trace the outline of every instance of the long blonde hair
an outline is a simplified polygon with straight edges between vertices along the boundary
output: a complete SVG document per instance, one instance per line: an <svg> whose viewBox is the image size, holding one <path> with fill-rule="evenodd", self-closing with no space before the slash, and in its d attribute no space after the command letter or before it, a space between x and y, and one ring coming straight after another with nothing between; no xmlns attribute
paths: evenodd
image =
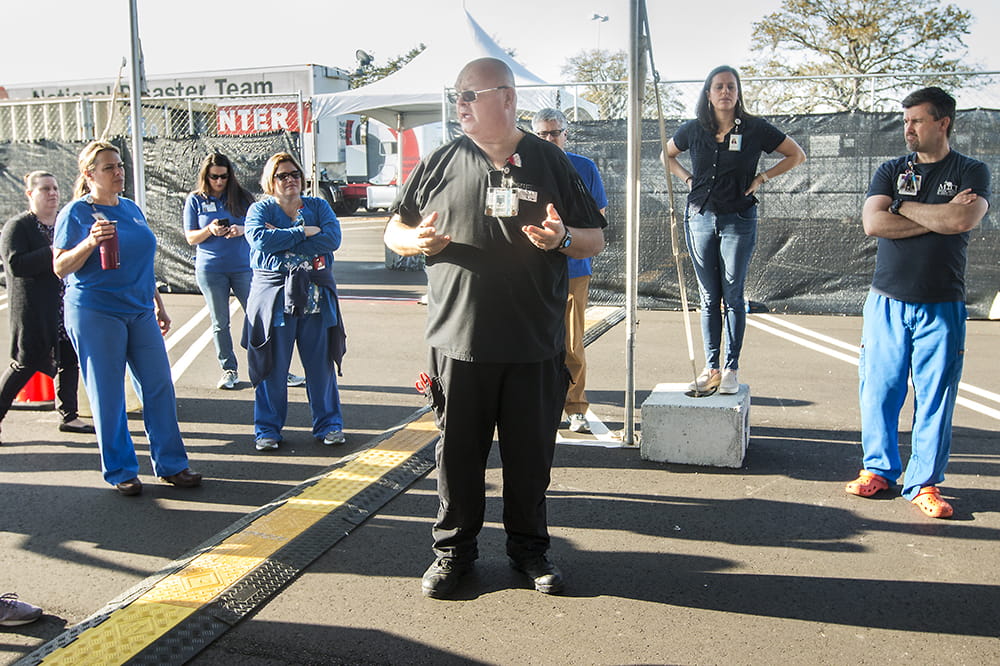
<svg viewBox="0 0 1000 666"><path fill-rule="evenodd" d="M98 154L104 151L109 150L113 151L120 156L120 152L117 146L109 142L105 141L95 140L87 144L80 153L78 157L78 166L79 174L74 184L73 198L76 199L83 197L90 192L90 188L86 178L87 173L94 167Z"/></svg>

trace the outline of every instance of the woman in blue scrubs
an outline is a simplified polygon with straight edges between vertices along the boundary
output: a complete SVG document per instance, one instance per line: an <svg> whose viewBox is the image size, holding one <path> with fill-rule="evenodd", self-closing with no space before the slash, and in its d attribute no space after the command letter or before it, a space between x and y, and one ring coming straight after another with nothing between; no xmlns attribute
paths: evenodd
<svg viewBox="0 0 1000 666"><path fill-rule="evenodd" d="M156 288L153 267L156 239L139 207L130 200L120 196L125 187L125 171L118 149L111 142L93 141L78 156L79 173L73 199L57 216L54 238L54 270L67 283L64 303L66 329L79 357L83 378L94 416L104 478L123 495L137 495L142 491L138 463L127 420L124 384L126 364L136 380L155 475L178 487L193 487L201 484L202 476L189 468L188 459L179 430L170 364L162 337L169 330L170 321ZM117 237L120 266L102 268L101 244Z"/></svg>
<svg viewBox="0 0 1000 666"><path fill-rule="evenodd" d="M296 346L305 371L307 392L312 418L312 435L327 446L346 443L336 374L345 350L345 335L333 274L334 251L340 247L342 235L339 221L325 199L302 195L304 173L297 160L287 152L272 155L264 167L260 185L267 196L250 206L246 218L245 234L250 246L250 263L253 273L243 344L247 348L250 379L255 388L254 420L255 428L255 446L258 451L270 451L279 448L287 414L287 373L293 350Z"/></svg>

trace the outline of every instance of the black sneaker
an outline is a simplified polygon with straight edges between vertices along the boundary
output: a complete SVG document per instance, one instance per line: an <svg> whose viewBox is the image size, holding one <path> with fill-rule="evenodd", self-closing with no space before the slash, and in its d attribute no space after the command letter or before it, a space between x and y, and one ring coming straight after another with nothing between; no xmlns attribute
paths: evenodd
<svg viewBox="0 0 1000 666"><path fill-rule="evenodd" d="M450 557L440 557L431 564L424 574L422 580L422 592L424 596L438 599L447 598L456 588L461 577L472 569L472 564L460 562Z"/></svg>
<svg viewBox="0 0 1000 666"><path fill-rule="evenodd" d="M564 582L561 572L544 554L521 560L510 559L511 566L516 570L525 573L533 582L535 589L544 594L558 594L563 590Z"/></svg>

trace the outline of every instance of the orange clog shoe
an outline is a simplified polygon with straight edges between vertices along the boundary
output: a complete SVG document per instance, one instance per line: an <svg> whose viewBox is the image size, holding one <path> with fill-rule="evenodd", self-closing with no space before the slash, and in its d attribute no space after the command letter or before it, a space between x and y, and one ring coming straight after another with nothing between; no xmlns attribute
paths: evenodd
<svg viewBox="0 0 1000 666"><path fill-rule="evenodd" d="M922 488L917 495L910 501L919 507L923 513L932 518L946 518L953 515L953 507L945 500L941 498L939 489L935 486L927 486Z"/></svg>
<svg viewBox="0 0 1000 666"><path fill-rule="evenodd" d="M865 470L861 470L858 478L853 481L848 483L844 488L847 493L864 497L869 497L881 491L889 488L889 484L888 480L877 474Z"/></svg>

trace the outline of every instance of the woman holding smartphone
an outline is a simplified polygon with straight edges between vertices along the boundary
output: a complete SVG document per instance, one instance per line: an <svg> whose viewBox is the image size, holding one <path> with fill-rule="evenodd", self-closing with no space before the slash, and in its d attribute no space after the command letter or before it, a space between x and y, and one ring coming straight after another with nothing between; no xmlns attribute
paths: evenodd
<svg viewBox="0 0 1000 666"><path fill-rule="evenodd" d="M249 294L252 274L249 261L249 247L244 238L244 219L248 208L254 201L254 196L240 185L229 159L221 153L211 153L203 160L200 167L196 188L188 197L184 207L183 220L186 238L189 244L196 247L195 273L197 282L207 304L213 327L213 337L222 375L217 384L218 389L234 389L239 381L238 366L231 335L229 301L231 295L235 296L245 311Z"/></svg>

